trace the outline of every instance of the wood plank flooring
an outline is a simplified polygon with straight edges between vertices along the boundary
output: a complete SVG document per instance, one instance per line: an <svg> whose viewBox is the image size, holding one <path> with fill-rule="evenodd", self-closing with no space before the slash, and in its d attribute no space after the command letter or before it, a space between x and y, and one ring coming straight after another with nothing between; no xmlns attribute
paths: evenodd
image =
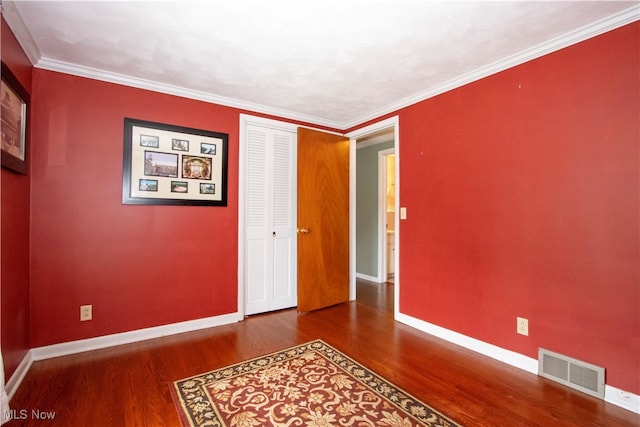
<svg viewBox="0 0 640 427"><path fill-rule="evenodd" d="M380 285L359 281L358 300L299 316L295 310L287 310L250 317L239 323L90 352L35 362L11 402L11 407L17 415L26 414L25 419L11 421L6 426L181 426L169 390L170 382L319 338L343 352L461 424L469 426L639 426L640 422L638 415L428 335L393 320L393 284ZM54 420L38 420L33 414L55 413Z"/></svg>

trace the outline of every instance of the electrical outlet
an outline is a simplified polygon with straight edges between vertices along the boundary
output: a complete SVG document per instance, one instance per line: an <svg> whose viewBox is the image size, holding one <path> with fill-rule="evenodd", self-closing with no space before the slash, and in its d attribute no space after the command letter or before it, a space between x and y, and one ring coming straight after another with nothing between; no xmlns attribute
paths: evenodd
<svg viewBox="0 0 640 427"><path fill-rule="evenodd" d="M80 321L85 321L92 320L92 305L84 305L80 306Z"/></svg>
<svg viewBox="0 0 640 427"><path fill-rule="evenodd" d="M517 333L523 335L528 336L528 319L524 318L517 317Z"/></svg>

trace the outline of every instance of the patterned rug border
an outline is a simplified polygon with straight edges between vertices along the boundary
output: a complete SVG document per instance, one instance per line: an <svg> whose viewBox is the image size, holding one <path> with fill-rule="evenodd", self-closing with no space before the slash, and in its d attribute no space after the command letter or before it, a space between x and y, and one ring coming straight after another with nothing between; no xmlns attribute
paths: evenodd
<svg viewBox="0 0 640 427"><path fill-rule="evenodd" d="M187 427L210 426L227 427L223 422L209 417L205 417L204 423L194 420L194 415L188 408L189 404L198 405L205 405L211 398L205 388L200 386L212 381L233 377L297 357L311 351L317 352L326 359L347 372L355 379L376 394L380 396L412 418L418 423L425 426L455 427L460 425L399 387L320 339L318 339L277 351L172 382L171 387L171 393L182 424ZM187 382L195 382L199 385L188 383L189 393L185 396L182 392L180 385ZM216 417L221 417L217 410L214 406L209 412L214 412Z"/></svg>

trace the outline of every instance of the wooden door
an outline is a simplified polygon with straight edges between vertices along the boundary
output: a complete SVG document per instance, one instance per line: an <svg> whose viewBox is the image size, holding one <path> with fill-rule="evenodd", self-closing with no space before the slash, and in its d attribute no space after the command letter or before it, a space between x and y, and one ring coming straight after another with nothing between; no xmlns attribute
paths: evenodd
<svg viewBox="0 0 640 427"><path fill-rule="evenodd" d="M306 312L348 301L349 293L349 140L344 137L303 128L298 128L298 312Z"/></svg>

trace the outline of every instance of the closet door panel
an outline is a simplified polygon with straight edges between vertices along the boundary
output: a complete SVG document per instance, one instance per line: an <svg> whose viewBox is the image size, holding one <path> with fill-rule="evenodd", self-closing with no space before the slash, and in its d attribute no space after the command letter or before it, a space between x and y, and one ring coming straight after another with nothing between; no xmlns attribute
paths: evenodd
<svg viewBox="0 0 640 427"><path fill-rule="evenodd" d="M270 184L266 178L269 174L269 158L268 133L263 129L250 127L247 131L246 164L246 250L245 254L246 302L246 314L253 314L269 310L269 290L271 286L272 242L269 230L271 222L270 205Z"/></svg>
<svg viewBox="0 0 640 427"><path fill-rule="evenodd" d="M269 310L268 280L270 267L268 261L270 249L266 247L264 239L247 240L247 251L246 258L247 262L246 277L247 282L246 303L247 301L246 312L247 315L263 312Z"/></svg>
<svg viewBox="0 0 640 427"><path fill-rule="evenodd" d="M296 166L295 135L291 133L279 132L274 132L273 139L273 198L274 260L273 266L274 272L272 309L281 309L295 306L297 302L297 284L296 252L297 238L295 230L296 224L295 218L296 214Z"/></svg>

